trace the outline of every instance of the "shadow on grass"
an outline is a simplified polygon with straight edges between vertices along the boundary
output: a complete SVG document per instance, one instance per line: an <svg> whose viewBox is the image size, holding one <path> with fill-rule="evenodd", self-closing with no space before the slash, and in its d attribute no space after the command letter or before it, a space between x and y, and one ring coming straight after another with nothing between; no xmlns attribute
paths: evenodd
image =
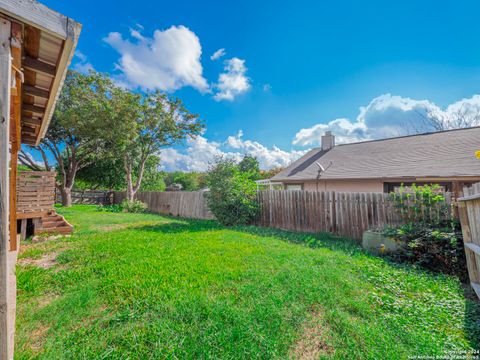
<svg viewBox="0 0 480 360"><path fill-rule="evenodd" d="M296 232L272 228L267 228L255 226L240 226L230 228L233 230L263 237L272 237L293 243L306 246L312 248L326 248L335 251L340 251L346 254L351 255L363 253L363 254L367 254L356 241L348 238L338 236L324 232L316 233Z"/></svg>
<svg viewBox="0 0 480 360"><path fill-rule="evenodd" d="M157 232L169 234L174 233L194 232L198 232L216 230L221 230L226 228L217 222L212 220L204 220L186 219L182 219L171 216L167 216L161 215L165 218L175 221L170 222L147 225L137 226L133 226L129 228L137 231L150 232Z"/></svg>

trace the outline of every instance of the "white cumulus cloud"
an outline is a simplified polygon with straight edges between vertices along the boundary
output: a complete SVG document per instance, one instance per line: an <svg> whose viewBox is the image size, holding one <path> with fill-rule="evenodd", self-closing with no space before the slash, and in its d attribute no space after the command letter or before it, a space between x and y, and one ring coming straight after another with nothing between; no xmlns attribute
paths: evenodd
<svg viewBox="0 0 480 360"><path fill-rule="evenodd" d="M243 132L240 130L236 136L230 136L223 142L210 141L203 136L199 136L193 139L188 139L186 148L181 150L172 148L166 149L161 152L161 158L162 168L169 171L177 170L188 171L197 171L201 172L206 171L216 158L221 157L228 158L238 161L240 161L246 153L257 158L262 169L268 169L276 167L285 167L305 153L305 150L296 150L286 151L274 146L269 148L259 142L243 139Z"/></svg>
<svg viewBox="0 0 480 360"><path fill-rule="evenodd" d="M257 158L262 169L268 169L278 167L285 167L307 152L303 150L296 150L286 151L281 149L274 145L270 148L256 141L248 140L243 140L243 132L239 131L237 135L228 137L225 143L228 147L239 151L243 154L248 154Z"/></svg>
<svg viewBox="0 0 480 360"><path fill-rule="evenodd" d="M385 94L375 98L366 106L360 107L358 117L354 120L340 118L324 123L316 124L309 128L302 129L297 132L293 141L293 145L305 146L318 145L324 132L330 130L335 134L337 143L345 143L398 136L422 132L440 130L438 123L441 123L442 129L449 129L463 126L461 119L469 120L471 126L480 125L480 94L468 99L463 99L452 104L443 109L432 102L427 100L418 100L389 94Z"/></svg>
<svg viewBox="0 0 480 360"><path fill-rule="evenodd" d="M121 73L121 81L134 88L138 87L144 89L159 89L165 91L174 91L185 86L191 86L202 92L210 91L207 80L203 76L203 68L200 61L202 50L199 38L191 30L184 26L173 26L165 30L155 30L152 38L143 36L139 30L130 30L131 39L124 39L120 33L112 32L103 40L120 53L117 68Z"/></svg>
<svg viewBox="0 0 480 360"><path fill-rule="evenodd" d="M76 50L75 55L75 64L73 65L73 69L81 73L86 74L91 70L95 70L93 66L88 60L87 56L79 50Z"/></svg>
<svg viewBox="0 0 480 360"><path fill-rule="evenodd" d="M222 49L219 49L212 54L210 58L213 62L214 61L222 57L226 54L226 52L224 48L220 48Z"/></svg>
<svg viewBox="0 0 480 360"><path fill-rule="evenodd" d="M225 66L224 68L225 72L220 74L217 84L215 85L216 91L214 99L218 101L226 100L231 101L237 96L248 91L250 88L250 79L246 75L247 69L245 65L245 60L235 57L225 61Z"/></svg>

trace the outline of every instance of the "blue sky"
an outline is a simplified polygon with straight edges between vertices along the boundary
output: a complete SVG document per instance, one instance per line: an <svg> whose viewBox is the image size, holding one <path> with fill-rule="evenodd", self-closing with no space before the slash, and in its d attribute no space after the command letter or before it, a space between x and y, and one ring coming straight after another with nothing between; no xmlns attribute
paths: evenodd
<svg viewBox="0 0 480 360"><path fill-rule="evenodd" d="M83 28L73 66L81 70L91 67L99 71L112 73L118 82L137 89L157 87L180 97L191 111L199 114L206 123L207 131L199 139L191 140L181 147L164 151L162 155L166 169L201 170L215 155L230 154L237 157L246 152L256 155L261 161L262 167L283 166L317 143L322 132L331 128L342 143L400 134L405 121L424 121L419 115L434 112L448 118L455 109L466 107L480 108L480 98L473 96L480 93L480 28L478 24L479 3L475 1L450 2L444 1L245 1L238 2L218 1L75 1L43 0L46 5L82 23ZM226 54L213 61L210 56L221 48ZM148 74L137 74L139 69L150 69Z"/></svg>

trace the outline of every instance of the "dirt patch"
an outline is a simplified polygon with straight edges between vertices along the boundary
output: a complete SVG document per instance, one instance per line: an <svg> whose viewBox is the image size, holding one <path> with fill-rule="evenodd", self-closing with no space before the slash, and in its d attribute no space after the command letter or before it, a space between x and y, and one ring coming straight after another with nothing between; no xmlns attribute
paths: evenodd
<svg viewBox="0 0 480 360"><path fill-rule="evenodd" d="M64 235L46 234L40 234L42 235L37 235L32 238L32 243L39 243L67 238L71 237L71 235Z"/></svg>
<svg viewBox="0 0 480 360"><path fill-rule="evenodd" d="M39 327L34 330L30 333L30 346L31 350L35 353L39 353L43 348L48 330L50 329L50 325L46 325Z"/></svg>
<svg viewBox="0 0 480 360"><path fill-rule="evenodd" d="M129 227L131 225L127 224L112 224L114 225L109 225L98 227L98 230L101 231L106 231L106 232L118 230L125 229Z"/></svg>
<svg viewBox="0 0 480 360"><path fill-rule="evenodd" d="M46 294L46 295L39 297L37 301L37 310L39 310L49 305L55 300L59 298L59 295L55 294Z"/></svg>
<svg viewBox="0 0 480 360"><path fill-rule="evenodd" d="M58 264L56 260L59 253L55 252L50 252L52 253L44 254L40 259L24 258L19 260L18 263L23 266L30 265L36 266L44 269L48 269Z"/></svg>
<svg viewBox="0 0 480 360"><path fill-rule="evenodd" d="M305 360L316 360L322 356L331 355L334 353L334 348L328 344L329 336L328 334L329 330L323 315L323 311L317 309L311 313L311 318L303 327L299 340L294 345L290 353L291 358Z"/></svg>

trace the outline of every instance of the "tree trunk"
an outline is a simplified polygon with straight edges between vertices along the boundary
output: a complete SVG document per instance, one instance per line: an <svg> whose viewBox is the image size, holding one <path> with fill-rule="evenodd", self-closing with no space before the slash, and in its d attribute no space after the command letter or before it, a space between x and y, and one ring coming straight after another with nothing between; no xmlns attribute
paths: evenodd
<svg viewBox="0 0 480 360"><path fill-rule="evenodd" d="M131 184L127 184L126 199L127 201L132 202L134 199L135 194L133 188L132 184L130 183Z"/></svg>
<svg viewBox="0 0 480 360"><path fill-rule="evenodd" d="M126 199L129 203L130 202L134 201L134 199L136 191L134 188L132 176L132 166L130 162L130 159L128 155L124 155L124 166L126 173L127 186L126 195Z"/></svg>
<svg viewBox="0 0 480 360"><path fill-rule="evenodd" d="M66 207L70 207L72 206L72 202L71 189L70 189L66 187L60 187L60 191L62 200L62 206Z"/></svg>

